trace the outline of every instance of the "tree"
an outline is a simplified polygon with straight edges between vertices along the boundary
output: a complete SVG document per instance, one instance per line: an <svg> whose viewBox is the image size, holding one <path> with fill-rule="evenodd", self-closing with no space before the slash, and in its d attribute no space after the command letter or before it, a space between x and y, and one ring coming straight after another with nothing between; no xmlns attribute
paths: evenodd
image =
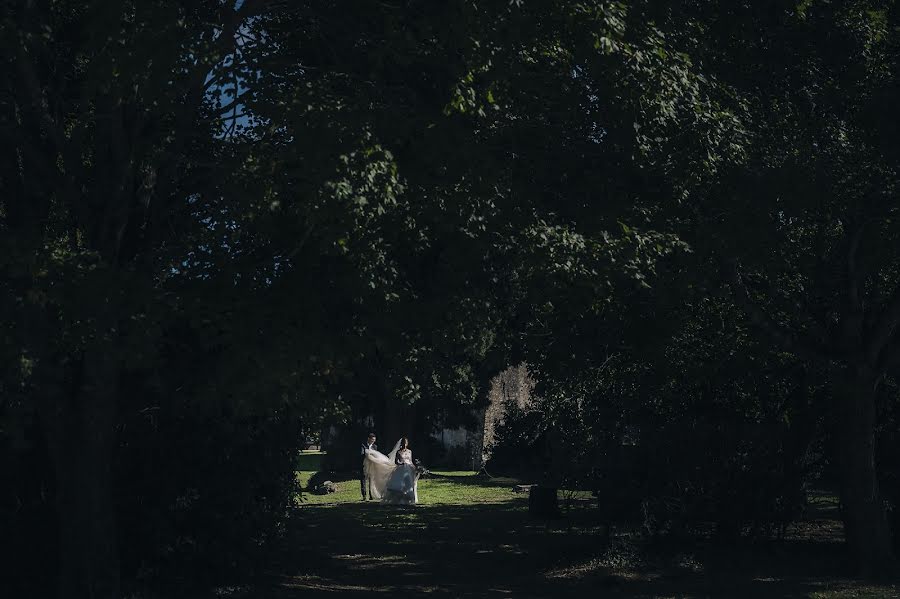
<svg viewBox="0 0 900 599"><path fill-rule="evenodd" d="M664 118L654 119L653 109L633 108L626 100L587 117L586 124L603 123L606 143L596 145L598 160L571 171L592 173L580 181L587 192L615 189L616 182L629 181L628 209L606 213L607 203L589 195L586 202L561 203L554 216L563 216L564 240L589 243L613 218L624 219L626 235L639 222L637 247L678 248L669 235L644 236L648 231L669 232L698 256L688 265L696 285L715 293L725 279L735 301L778 349L806 362L808 371L841 371L830 390L817 396L836 400L823 407L840 444L833 458L839 465L847 539L865 575L891 571L894 565L875 463L877 416L886 398L877 388L896 371L897 273L895 204L897 149L890 132L897 131L891 106L897 91L895 3L854 2L845 4L785 3L732 7L703 1L683 3L638 3L621 12L623 37L644 65L667 65L642 78L620 77L617 81L637 82L638 99L656 99ZM545 309L533 313L530 331L549 338L529 360L564 381L566 371L597 367L648 329L639 321L630 329L623 286L593 287L590 272L602 272L611 282L630 272L640 282L660 254L635 256L640 269L559 269L541 285L526 287ZM554 120L555 140L590 140L586 128ZM517 180L536 189L534 172L554 177L554 158L544 157ZM557 199L572 200L575 187L562 178L551 186ZM669 96L652 84L669 76L680 83ZM604 78L585 68L590 89L605 91ZM636 39L656 39L645 55ZM602 47L617 46L623 38L602 38ZM633 120L637 135L629 139L624 125ZM597 337L605 339L602 347L590 347ZM532 270L541 278L553 269ZM555 155L571 160L572 155L558 150ZM625 174L642 173L638 183ZM571 256L556 247L555 255Z"/></svg>
<svg viewBox="0 0 900 599"><path fill-rule="evenodd" d="M254 17L267 3L247 3L237 10L215 1L177 8L160 2L97 3L6 2L0 14L4 78L0 115L4 143L2 216L4 284L15 304L12 341L29 401L27 408L38 415L54 466L60 545L59 593L65 597L117 597L120 588L112 470L124 382L130 363L152 359L169 309L163 282L191 257L190 248L179 247L180 236L204 224L193 219L208 194L199 193L220 166L227 170L230 159L216 138L223 125L223 108L210 92L230 77L243 77L238 48Z"/></svg>
<svg viewBox="0 0 900 599"><path fill-rule="evenodd" d="M641 11L612 2L409 1L342 6L316 0L286 3L261 1L174 7L161 1L107 5L37 2L6 5L0 17L4 50L0 124L4 139L0 225L5 240L2 284L16 318L3 331L18 410L36 412L54 462L61 545L59 586L64 597L118 596L119 575L112 467L125 420L142 402L168 392L166 407L203 416L210 405L245 417L276 420L288 412L310 418L358 409L359 395L338 397L342 389L376 386L382 404L398 394L428 411L472 403L523 344L545 371L571 369L573 339L580 355L596 357L597 335L620 341L625 303L644 287L658 260L684 247L669 228L670 207L741 149L730 137L735 118L720 103L732 98L725 87L708 96L697 69ZM206 365L200 377L181 368L179 351ZM225 440L230 420L214 432ZM712 156L692 167L695 155Z"/></svg>
<svg viewBox="0 0 900 599"><path fill-rule="evenodd" d="M897 127L883 106L897 91L896 32L897 7L892 3L800 4L780 7L716 7L700 2L686 5L672 29L692 37L692 52L742 117L746 155L718 172L708 194L695 195L693 229L686 240L704 255L711 255L727 275L735 300L753 323L781 348L818 367L841 372L834 379L829 417L839 442L834 460L838 463L846 536L863 574L891 572L895 565L878 479L875 457L880 384L896 370L898 310L895 200L897 163L896 145L886 140L882 131Z"/></svg>
<svg viewBox="0 0 900 599"><path fill-rule="evenodd" d="M540 311L552 297L541 286L560 294L552 299L565 304L572 280L577 280L579 310L599 310L613 299L613 281L638 284L655 258L670 251L675 239L618 223L623 219L646 223L645 205L635 206L635 196L659 197L665 185L653 169L644 170L636 157L650 138L673 126L676 118L696 110L696 85L682 56L662 52L663 41L653 27L626 27L626 10L614 3L532 5L488 2L373 4L350 11L329 3L307 2L290 12L268 14L262 21L269 44L258 65L262 85L246 96L247 107L259 118L259 133L282 147L283 162L272 172L279 199L303 187L307 168L333 154L351 162L387 151L404 191L385 203L375 188L336 187L361 218L333 241L350 255L375 256L372 286L389 301L366 304L383 320L361 317L356 330L361 339L359 372L373 367L397 379L392 389L415 398L469 398L485 392L489 378L504 367L521 330L517 310ZM319 141L319 159L297 151L310 137ZM321 228L313 214L310 227Z"/></svg>

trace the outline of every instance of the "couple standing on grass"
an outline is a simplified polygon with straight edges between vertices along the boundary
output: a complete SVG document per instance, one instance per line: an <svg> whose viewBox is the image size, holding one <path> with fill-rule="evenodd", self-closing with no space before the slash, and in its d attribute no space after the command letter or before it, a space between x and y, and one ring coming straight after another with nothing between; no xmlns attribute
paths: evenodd
<svg viewBox="0 0 900 599"><path fill-rule="evenodd" d="M383 502L395 504L410 505L417 503L417 484L419 473L413 462L408 440L406 437L401 438L390 453L386 455L379 452L376 443L376 434L370 433L361 447L361 455L363 459L361 476L360 480L362 500L370 499L379 499Z"/></svg>

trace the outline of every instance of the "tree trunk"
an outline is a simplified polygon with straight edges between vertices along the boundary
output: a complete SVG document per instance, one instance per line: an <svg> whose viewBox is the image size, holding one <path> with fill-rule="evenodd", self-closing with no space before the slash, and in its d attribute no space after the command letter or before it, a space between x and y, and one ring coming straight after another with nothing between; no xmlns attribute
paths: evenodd
<svg viewBox="0 0 900 599"><path fill-rule="evenodd" d="M487 420L487 406L479 408L476 412L476 424L472 442L473 458L473 471L480 471L485 465L484 444L485 446L485 431Z"/></svg>
<svg viewBox="0 0 900 599"><path fill-rule="evenodd" d="M47 398L47 404L43 416L51 456L54 462L56 483L56 502L59 531L59 595L61 599L118 599L120 590L120 576L116 535L112 466L115 442L117 375L116 358L111 347L97 347L86 351L77 370L74 392Z"/></svg>
<svg viewBox="0 0 900 599"><path fill-rule="evenodd" d="M837 441L841 504L846 539L855 558L861 575L870 578L893 573L896 564L891 545L891 535L878 483L875 461L876 431L875 378L865 371L857 370L849 379L840 400Z"/></svg>
<svg viewBox="0 0 900 599"><path fill-rule="evenodd" d="M561 515L559 508L558 489L554 487L536 485L530 488L529 497L529 513L532 517L542 519L552 519L559 518Z"/></svg>

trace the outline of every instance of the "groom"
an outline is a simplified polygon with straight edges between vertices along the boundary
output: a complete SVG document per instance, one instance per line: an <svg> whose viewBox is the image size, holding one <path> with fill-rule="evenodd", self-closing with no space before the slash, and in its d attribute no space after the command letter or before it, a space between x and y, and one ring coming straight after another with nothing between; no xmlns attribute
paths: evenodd
<svg viewBox="0 0 900 599"><path fill-rule="evenodd" d="M365 502L368 490L368 498L372 500L371 491L371 481L367 479L365 469L362 467L360 474L360 480L362 499ZM365 442L362 443L361 448L361 455L364 459L367 452L371 450L377 450L376 440L376 436L374 432L370 432Z"/></svg>

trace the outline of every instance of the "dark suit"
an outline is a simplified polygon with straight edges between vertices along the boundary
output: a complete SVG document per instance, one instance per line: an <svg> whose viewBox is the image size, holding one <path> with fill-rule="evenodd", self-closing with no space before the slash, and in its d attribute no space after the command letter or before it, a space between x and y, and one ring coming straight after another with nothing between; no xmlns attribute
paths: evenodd
<svg viewBox="0 0 900 599"><path fill-rule="evenodd" d="M368 487L368 495L371 500L371 488L367 479L364 468L361 467L360 476L360 481L362 498L366 500L367 490ZM365 457L366 449L377 450L377 444L372 443L371 448L367 443L363 442L361 445L361 456Z"/></svg>

